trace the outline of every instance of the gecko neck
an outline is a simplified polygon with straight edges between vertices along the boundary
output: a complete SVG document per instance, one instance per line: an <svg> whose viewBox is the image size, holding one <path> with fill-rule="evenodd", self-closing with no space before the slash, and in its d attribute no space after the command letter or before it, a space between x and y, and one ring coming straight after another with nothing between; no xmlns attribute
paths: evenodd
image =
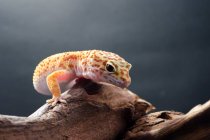
<svg viewBox="0 0 210 140"><path fill-rule="evenodd" d="M75 73L77 77L83 77L83 72L84 74L83 70L84 72L82 65L79 63L81 63L78 59L77 62L75 66Z"/></svg>
<svg viewBox="0 0 210 140"><path fill-rule="evenodd" d="M98 82L99 78L98 80L98 75L92 71L91 65L90 67L85 61L87 60L78 60L75 70L76 76L79 77L80 77L92 80L96 82Z"/></svg>

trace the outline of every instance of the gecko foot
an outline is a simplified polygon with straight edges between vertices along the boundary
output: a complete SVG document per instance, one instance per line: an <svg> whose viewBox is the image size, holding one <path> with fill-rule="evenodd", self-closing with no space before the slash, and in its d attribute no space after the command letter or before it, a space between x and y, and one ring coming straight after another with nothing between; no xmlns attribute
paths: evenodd
<svg viewBox="0 0 210 140"><path fill-rule="evenodd" d="M59 97L55 97L55 96L51 99L46 100L47 103L53 105L51 106L55 106L58 102L64 103L68 103L65 101L67 100L61 99L60 95Z"/></svg>

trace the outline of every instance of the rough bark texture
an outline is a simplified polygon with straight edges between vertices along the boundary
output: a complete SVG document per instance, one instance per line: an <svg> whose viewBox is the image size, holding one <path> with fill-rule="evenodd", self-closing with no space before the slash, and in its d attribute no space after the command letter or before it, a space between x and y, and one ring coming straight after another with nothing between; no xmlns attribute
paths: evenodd
<svg viewBox="0 0 210 140"><path fill-rule="evenodd" d="M141 117L135 121L135 123L126 134L125 138L123 139L128 140L181 140L210 140L210 101L209 101L203 105L199 105L190 110L187 114L183 114L179 112L169 111L163 111L152 113L146 115Z"/></svg>
<svg viewBox="0 0 210 140"><path fill-rule="evenodd" d="M105 140L126 139L124 140L137 139L139 140L144 139L149 140L164 139L179 139L183 140L187 139L196 140L210 139L210 101L203 105L200 105L194 108L186 114L183 114L179 112L167 111L156 112L147 114L150 111L155 108L150 103L138 97L137 95L126 89L122 89L112 85L104 83L97 84L85 79L79 79L73 87L73 88L62 95L62 98L69 102L66 104L60 103L53 107L47 104L45 104L34 113L27 117L23 117L0 115L0 139L10 139L8 140L17 139L21 140L40 139L48 139L57 140L61 139L86 140Z"/></svg>

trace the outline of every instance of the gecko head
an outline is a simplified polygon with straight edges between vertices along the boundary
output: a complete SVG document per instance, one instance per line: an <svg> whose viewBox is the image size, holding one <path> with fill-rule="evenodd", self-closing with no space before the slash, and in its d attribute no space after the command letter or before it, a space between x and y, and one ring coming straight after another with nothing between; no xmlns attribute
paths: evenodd
<svg viewBox="0 0 210 140"><path fill-rule="evenodd" d="M131 78L130 77L129 72L131 68L131 64L126 61L118 55L110 52L101 51L97 50L93 50L90 54L88 58L87 57L88 63L86 64L83 74L84 72L84 77L92 80L98 82L104 82L113 84L120 87L124 88L129 86L131 82Z"/></svg>

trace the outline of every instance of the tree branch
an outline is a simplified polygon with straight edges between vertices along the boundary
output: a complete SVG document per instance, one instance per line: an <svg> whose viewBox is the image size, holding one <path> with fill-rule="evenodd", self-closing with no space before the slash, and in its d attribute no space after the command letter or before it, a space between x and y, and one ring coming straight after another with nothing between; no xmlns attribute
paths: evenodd
<svg viewBox="0 0 210 140"><path fill-rule="evenodd" d="M47 139L58 140L62 139L87 140L111 140L118 139L131 140L135 139L140 140L163 140L174 139L189 140L201 140L210 139L210 101L202 105L197 106L186 114L172 111L165 111L155 112L147 114L150 111L155 108L150 103L138 97L137 95L126 89L122 89L113 85L105 83L100 83L98 84L86 79L77 79L72 89L62 94L62 98L69 102L66 104L60 103L53 107L47 104L45 104L28 117L21 117L4 115L0 115L0 139L6 139L10 140L17 139L23 140L34 139Z"/></svg>
<svg viewBox="0 0 210 140"><path fill-rule="evenodd" d="M183 114L179 112L169 111L163 111L152 113L149 114L139 118L126 134L125 140L137 139L140 140L194 140L209 140L210 138L210 101L209 101L202 105L199 105L190 110L187 114Z"/></svg>
<svg viewBox="0 0 210 140"><path fill-rule="evenodd" d="M62 98L66 100L69 104L64 104L60 103L54 107L52 107L47 104L44 105L35 112L28 117L21 117L1 115L0 118L0 139L18 139L22 140L35 139L49 139L53 140L66 139L84 139L88 140L97 139L116 139L122 136L126 129L130 118L137 108L139 108L138 115L145 114L145 112L152 109L152 105L145 101L140 99L134 94L128 90L119 88L109 84L104 83L98 84L94 83L89 80L79 79L76 83L74 87L66 93L62 94Z"/></svg>

